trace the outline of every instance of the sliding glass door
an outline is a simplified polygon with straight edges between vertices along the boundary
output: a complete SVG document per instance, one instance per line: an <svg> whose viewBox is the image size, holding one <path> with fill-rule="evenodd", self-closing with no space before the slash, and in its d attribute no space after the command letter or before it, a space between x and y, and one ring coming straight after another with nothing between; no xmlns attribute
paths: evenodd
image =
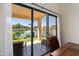
<svg viewBox="0 0 79 59"><path fill-rule="evenodd" d="M42 55L46 53L46 14L42 12L36 10L32 10L34 11L33 17L34 15L33 26L33 31L34 35L33 40L33 54L34 56L38 56Z"/></svg>
<svg viewBox="0 0 79 59"><path fill-rule="evenodd" d="M12 31L13 39L13 52L16 57L17 55L20 56L39 56L43 55L49 51L48 41L48 37L55 36L56 36L56 32L57 34L56 29L57 29L56 24L56 17L52 15L49 15L49 14L42 11L36 10L37 9L27 7L23 5L17 5L19 4L15 5L17 4L12 4L12 25L13 33Z"/></svg>
<svg viewBox="0 0 79 59"><path fill-rule="evenodd" d="M57 30L56 32L57 26L57 19L56 18L58 17L52 16L49 15L49 37L54 36L58 35L57 34Z"/></svg>
<svg viewBox="0 0 79 59"><path fill-rule="evenodd" d="M31 35L32 37L31 32L32 26L31 28L32 23L31 25L32 22L31 15L32 12L31 9L23 7L18 5L12 4L12 27L13 33L12 31L13 39L13 52L14 56L30 56L31 54Z"/></svg>

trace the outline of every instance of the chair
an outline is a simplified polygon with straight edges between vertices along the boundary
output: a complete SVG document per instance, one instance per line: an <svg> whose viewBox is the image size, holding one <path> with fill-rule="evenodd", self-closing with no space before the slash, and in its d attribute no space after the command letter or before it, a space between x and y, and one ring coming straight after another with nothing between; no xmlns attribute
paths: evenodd
<svg viewBox="0 0 79 59"><path fill-rule="evenodd" d="M48 38L48 43L50 51L49 50L50 53L54 51L59 48L59 44L58 40L56 36L53 36Z"/></svg>

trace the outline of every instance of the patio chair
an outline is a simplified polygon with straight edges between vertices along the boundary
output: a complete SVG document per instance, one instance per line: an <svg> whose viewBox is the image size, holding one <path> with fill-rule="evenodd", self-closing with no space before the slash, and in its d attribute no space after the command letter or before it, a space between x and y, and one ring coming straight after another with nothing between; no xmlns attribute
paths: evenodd
<svg viewBox="0 0 79 59"><path fill-rule="evenodd" d="M48 40L49 50L50 48L49 54L55 50L59 48L59 44L58 40L56 36L51 36L53 37L49 37Z"/></svg>

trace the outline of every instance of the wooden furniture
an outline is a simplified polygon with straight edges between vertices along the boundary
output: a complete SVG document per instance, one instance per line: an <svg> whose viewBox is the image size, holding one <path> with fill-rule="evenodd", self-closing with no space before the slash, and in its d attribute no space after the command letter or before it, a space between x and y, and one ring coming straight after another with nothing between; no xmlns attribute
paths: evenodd
<svg viewBox="0 0 79 59"><path fill-rule="evenodd" d="M56 36L55 36L48 38L48 43L50 51L49 50L50 53L54 51L59 48L59 44Z"/></svg>
<svg viewBox="0 0 79 59"><path fill-rule="evenodd" d="M64 45L60 48L56 50L49 55L54 56L79 56L79 44L68 42L70 43L68 43Z"/></svg>

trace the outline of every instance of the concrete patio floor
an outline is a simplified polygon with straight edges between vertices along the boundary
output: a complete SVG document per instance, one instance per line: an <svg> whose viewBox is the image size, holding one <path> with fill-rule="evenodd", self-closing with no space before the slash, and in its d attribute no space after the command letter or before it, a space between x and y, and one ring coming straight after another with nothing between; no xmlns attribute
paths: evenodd
<svg viewBox="0 0 79 59"><path fill-rule="evenodd" d="M33 52L34 54L32 55L36 56L40 56L45 53L46 53L46 46L41 44L41 41L40 40L36 40L32 43L34 44L33 47ZM25 44L23 50L23 55L26 56L31 56L31 44L30 43L32 42L28 42L26 46Z"/></svg>

